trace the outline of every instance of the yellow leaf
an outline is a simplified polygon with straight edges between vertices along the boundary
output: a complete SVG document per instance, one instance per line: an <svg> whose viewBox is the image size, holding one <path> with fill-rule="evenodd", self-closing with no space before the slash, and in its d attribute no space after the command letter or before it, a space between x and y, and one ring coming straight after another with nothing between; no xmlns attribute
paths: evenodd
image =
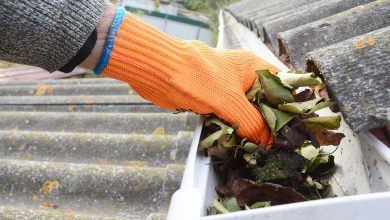
<svg viewBox="0 0 390 220"><path fill-rule="evenodd" d="M59 182L55 180L53 181L47 181L43 184L42 191L44 195L46 195L50 193L54 190L58 188L60 184L59 183Z"/></svg>
<svg viewBox="0 0 390 220"><path fill-rule="evenodd" d="M47 208L51 209L55 209L59 207L58 206L49 202L45 201L41 203L41 206Z"/></svg>
<svg viewBox="0 0 390 220"><path fill-rule="evenodd" d="M129 166L135 168L139 168L144 166L148 163L145 161L131 161L125 160L123 163L124 166Z"/></svg>
<svg viewBox="0 0 390 220"><path fill-rule="evenodd" d="M68 111L71 111L69 112L73 111L73 110L75 106L73 105L68 105Z"/></svg>
<svg viewBox="0 0 390 220"><path fill-rule="evenodd" d="M89 100L86 100L86 104L93 104L95 102L91 99L87 99Z"/></svg>
<svg viewBox="0 0 390 220"><path fill-rule="evenodd" d="M52 94L54 91L54 89L46 84L41 83L40 82L37 86L35 95L37 96L41 96L47 93L50 94Z"/></svg>
<svg viewBox="0 0 390 220"><path fill-rule="evenodd" d="M107 165L108 164L108 160L104 159L101 159L100 162L101 165Z"/></svg>
<svg viewBox="0 0 390 220"><path fill-rule="evenodd" d="M35 201L39 199L40 198L36 195L33 195L32 198L33 201Z"/></svg>
<svg viewBox="0 0 390 220"><path fill-rule="evenodd" d="M29 159L31 157L31 153L27 151L25 151L22 155L23 158L25 159Z"/></svg>
<svg viewBox="0 0 390 220"><path fill-rule="evenodd" d="M19 130L17 125L15 128L11 129L11 131L18 131Z"/></svg>
<svg viewBox="0 0 390 220"><path fill-rule="evenodd" d="M165 129L163 127L159 127L155 129L152 134L155 135L164 135L165 133Z"/></svg>

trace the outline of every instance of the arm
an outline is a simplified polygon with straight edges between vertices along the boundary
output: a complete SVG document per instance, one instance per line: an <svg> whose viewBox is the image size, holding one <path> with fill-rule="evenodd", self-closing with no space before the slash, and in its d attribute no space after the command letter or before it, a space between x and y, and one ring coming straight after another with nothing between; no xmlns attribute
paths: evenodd
<svg viewBox="0 0 390 220"><path fill-rule="evenodd" d="M20 0L16 1L8 0L2 0L0 4L0 60L2 60L41 67L51 72L55 71L66 65L77 53L91 35L102 17L108 4L107 0ZM98 40L96 43L106 38L104 32L97 36ZM108 18L105 22L110 22ZM93 51L95 55L98 52Z"/></svg>

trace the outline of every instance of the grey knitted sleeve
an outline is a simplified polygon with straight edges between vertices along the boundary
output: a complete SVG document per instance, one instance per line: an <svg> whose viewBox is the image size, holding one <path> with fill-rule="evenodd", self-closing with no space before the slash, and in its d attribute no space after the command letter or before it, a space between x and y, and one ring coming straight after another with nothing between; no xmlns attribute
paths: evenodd
<svg viewBox="0 0 390 220"><path fill-rule="evenodd" d="M94 29L99 21L108 2L107 0L4 0L0 0L0 60L37 66L41 67L51 72L57 70L67 63L78 51L83 45Z"/></svg>

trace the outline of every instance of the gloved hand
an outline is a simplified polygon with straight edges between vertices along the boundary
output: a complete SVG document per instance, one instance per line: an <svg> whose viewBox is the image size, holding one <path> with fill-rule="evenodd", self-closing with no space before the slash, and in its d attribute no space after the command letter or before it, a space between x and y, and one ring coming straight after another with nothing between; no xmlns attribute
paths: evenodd
<svg viewBox="0 0 390 220"><path fill-rule="evenodd" d="M256 70L265 69L276 72L278 69L250 52L216 49L212 48L201 42L181 40L167 35L150 26L130 13L125 13L121 25L117 15L111 29L103 58L95 72L103 71L102 75L127 82L139 95L160 107L175 110L184 110L202 114L208 114L212 113L233 125L239 123L238 134L255 143L263 145L269 143L271 136L266 123L261 114L247 99L245 94L251 87L257 77ZM115 37L115 30L118 25L119 27ZM108 65L104 64L108 59Z"/></svg>

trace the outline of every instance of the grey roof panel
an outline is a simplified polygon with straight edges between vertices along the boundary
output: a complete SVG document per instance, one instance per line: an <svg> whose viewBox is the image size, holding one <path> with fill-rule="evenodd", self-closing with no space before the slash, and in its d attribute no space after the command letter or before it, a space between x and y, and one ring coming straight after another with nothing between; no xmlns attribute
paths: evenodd
<svg viewBox="0 0 390 220"><path fill-rule="evenodd" d="M322 0L314 3L305 5L295 9L278 14L277 18L267 22L263 23L264 35L266 44L271 44L271 49L279 56L279 48L278 41L277 37L278 33L286 31L312 22L344 11L360 5L368 3L374 0Z"/></svg>
<svg viewBox="0 0 390 220"><path fill-rule="evenodd" d="M332 44L340 42L349 38L375 30L390 25L390 0L379 0L365 5L359 6L343 12L290 30L279 33L279 38L282 45L281 48L281 56L285 52L288 56L292 65L298 69L303 69L305 65L305 61L306 53Z"/></svg>
<svg viewBox="0 0 390 220"><path fill-rule="evenodd" d="M172 114L172 111L164 110L137 96L126 83L104 78L97 79L79 79L8 82L0 82L0 169L0 219L134 219L164 219L172 193L179 188L186 158L198 117L191 113ZM45 184L51 181L57 181L57 186L45 193Z"/></svg>
<svg viewBox="0 0 390 220"><path fill-rule="evenodd" d="M316 72L322 75L330 91L338 103L343 113L345 121L350 125L353 130L357 132L371 128L385 126L390 123L390 74L389 70L390 64L390 27L386 27L324 48L308 53L307 70Z"/></svg>

